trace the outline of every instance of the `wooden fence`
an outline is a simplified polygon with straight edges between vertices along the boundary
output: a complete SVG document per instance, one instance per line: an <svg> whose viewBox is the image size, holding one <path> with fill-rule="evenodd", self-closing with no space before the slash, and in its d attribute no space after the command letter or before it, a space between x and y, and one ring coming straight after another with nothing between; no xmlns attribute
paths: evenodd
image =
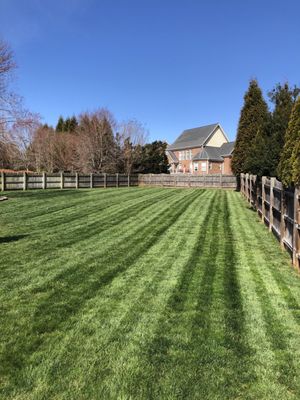
<svg viewBox="0 0 300 400"><path fill-rule="evenodd" d="M260 178L254 175L246 174L241 174L240 179L240 186L242 194L254 209L256 209L262 220L273 234L277 237L280 242L282 247L288 250L292 257L293 263L299 271L300 265L300 187L290 188L284 188L281 182L274 178L264 177Z"/></svg>
<svg viewBox="0 0 300 400"><path fill-rule="evenodd" d="M236 177L229 175L214 174L208 175L196 175L180 174L176 175L164 174L142 174L136 175L114 174L94 174L62 173L47 174L23 173L7 173L2 172L0 176L0 190L16 190L39 189L57 189L100 188L117 187L136 186L140 185L145 186L176 187L194 187L209 188L213 187L220 188L227 188L236 189Z"/></svg>
<svg viewBox="0 0 300 400"><path fill-rule="evenodd" d="M0 187L2 191L7 190L45 189L60 189L97 188L125 187L132 186L138 186L138 175L110 174L106 174L104 173L100 174L56 173L52 174L14 173L6 173L2 172L0 176Z"/></svg>
<svg viewBox="0 0 300 400"><path fill-rule="evenodd" d="M227 188L236 189L237 184L236 177L232 175L213 174L203 175L179 174L140 174L139 177L139 184L142 185L156 186L167 187L199 187L203 188L205 187L210 188L214 187L219 188Z"/></svg>

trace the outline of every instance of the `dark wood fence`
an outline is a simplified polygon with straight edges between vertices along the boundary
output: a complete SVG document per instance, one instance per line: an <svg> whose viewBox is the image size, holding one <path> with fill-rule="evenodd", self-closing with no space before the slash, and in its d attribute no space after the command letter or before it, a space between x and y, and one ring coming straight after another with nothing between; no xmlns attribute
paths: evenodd
<svg viewBox="0 0 300 400"><path fill-rule="evenodd" d="M300 266L300 187L290 188L284 188L281 182L273 177L269 178L265 177L260 178L255 175L245 174L241 174L240 178L241 180L240 185L242 194L254 209L256 209L262 220L273 234L277 237L281 244L282 248L287 249L292 256L293 263L299 270Z"/></svg>
<svg viewBox="0 0 300 400"><path fill-rule="evenodd" d="M62 173L50 174L42 173L44 174L21 173L6 173L2 172L0 176L0 187L2 191L7 190L48 189L59 189L98 188L123 187L134 186L138 186L138 175L110 174L92 174Z"/></svg>
<svg viewBox="0 0 300 400"><path fill-rule="evenodd" d="M166 187L185 187L218 188L228 188L235 189L237 185L236 177L232 175L213 174L203 175L179 174L140 174L139 177L139 184L144 185Z"/></svg>

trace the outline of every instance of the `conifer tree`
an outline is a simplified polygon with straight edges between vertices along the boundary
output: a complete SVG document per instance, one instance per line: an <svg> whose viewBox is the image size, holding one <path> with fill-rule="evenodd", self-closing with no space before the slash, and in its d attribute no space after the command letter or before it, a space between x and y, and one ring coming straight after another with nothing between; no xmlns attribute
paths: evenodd
<svg viewBox="0 0 300 400"><path fill-rule="evenodd" d="M58 120L58 122L56 126L56 132L63 132L64 130L64 124L65 124L64 120L62 116L60 116Z"/></svg>
<svg viewBox="0 0 300 400"><path fill-rule="evenodd" d="M70 120L69 126L69 130L70 132L74 132L76 129L78 125L78 124L77 120L75 116L73 116Z"/></svg>
<svg viewBox="0 0 300 400"><path fill-rule="evenodd" d="M270 176L278 176L278 167L282 150L284 146L285 135L288 125L292 109L295 103L297 97L300 91L300 89L296 87L290 88L287 82L282 85L278 83L268 94L270 100L275 106L272 114L271 131L271 136L269 146L269 150Z"/></svg>
<svg viewBox="0 0 300 400"><path fill-rule="evenodd" d="M249 172L256 173L257 169L257 162L253 156L254 146L257 146L260 141L264 142L266 133L266 128L269 122L269 114L267 105L263 97L261 89L260 89L256 80L251 80L247 91L244 97L244 104L240 116L235 146L232 159L232 169L235 175L238 175L242 172ZM256 138L257 143L254 142Z"/></svg>
<svg viewBox="0 0 300 400"><path fill-rule="evenodd" d="M68 132L70 132L71 121L70 118L67 118L64 123L64 126L63 131Z"/></svg>
<svg viewBox="0 0 300 400"><path fill-rule="evenodd" d="M285 142L283 150L281 156L279 166L279 175L282 182L285 186L287 186L300 183L300 96L295 103L292 111L287 130L285 136Z"/></svg>

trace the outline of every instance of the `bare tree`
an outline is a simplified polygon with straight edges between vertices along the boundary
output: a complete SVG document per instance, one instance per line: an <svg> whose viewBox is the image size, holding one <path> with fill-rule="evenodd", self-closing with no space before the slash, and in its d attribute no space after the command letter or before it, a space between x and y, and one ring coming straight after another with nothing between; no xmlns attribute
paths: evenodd
<svg viewBox="0 0 300 400"><path fill-rule="evenodd" d="M77 131L79 138L78 148L79 168L85 172L116 172L116 161L115 157L116 151L116 144L111 122L111 114L108 114L107 110L99 109L98 111L91 113L85 113L80 115L79 120L79 125Z"/></svg>
<svg viewBox="0 0 300 400"><path fill-rule="evenodd" d="M22 154L23 148L18 148L18 146L23 144L20 135L22 129L24 134L25 131L34 127L39 116L30 112L23 107L23 101L22 97L18 95L11 89L10 85L14 77L14 72L16 68L16 64L14 60L13 52L7 43L0 39L0 163L5 164L10 158L9 162L15 164L16 160L14 160L17 154Z"/></svg>
<svg viewBox="0 0 300 400"><path fill-rule="evenodd" d="M124 167L124 171L127 175L131 173L134 165L140 157L141 155L142 146L146 143L148 136L148 132L142 123L134 119L123 122L119 125L121 152L123 160Z"/></svg>

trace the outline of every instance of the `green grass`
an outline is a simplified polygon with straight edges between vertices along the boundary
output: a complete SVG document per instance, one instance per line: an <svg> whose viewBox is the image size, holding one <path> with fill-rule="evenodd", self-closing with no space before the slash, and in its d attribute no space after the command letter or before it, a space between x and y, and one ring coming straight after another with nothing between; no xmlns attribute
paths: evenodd
<svg viewBox="0 0 300 400"><path fill-rule="evenodd" d="M249 208L238 193L229 191L189 189L124 188L101 190L8 192L9 200L0 204L0 399L221 399L300 399L300 279L291 267L289 256L281 251L278 243Z"/></svg>

